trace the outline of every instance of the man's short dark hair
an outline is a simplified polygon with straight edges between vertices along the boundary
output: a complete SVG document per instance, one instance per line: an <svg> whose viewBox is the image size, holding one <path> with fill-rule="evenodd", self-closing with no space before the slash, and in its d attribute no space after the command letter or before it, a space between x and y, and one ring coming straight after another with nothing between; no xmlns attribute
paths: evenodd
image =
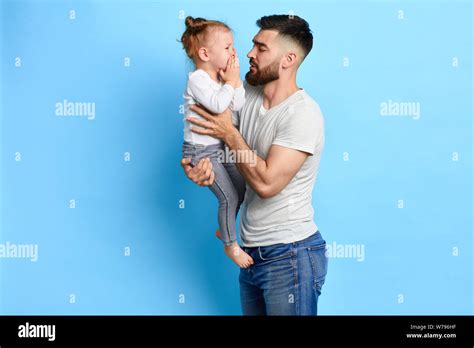
<svg viewBox="0 0 474 348"><path fill-rule="evenodd" d="M303 51L304 56L303 59L308 55L312 48L313 44L313 36L309 27L309 25L305 20L298 16L294 15L271 15L269 16L264 16L257 20L256 25L262 30L274 30L283 36L291 39L300 46Z"/></svg>

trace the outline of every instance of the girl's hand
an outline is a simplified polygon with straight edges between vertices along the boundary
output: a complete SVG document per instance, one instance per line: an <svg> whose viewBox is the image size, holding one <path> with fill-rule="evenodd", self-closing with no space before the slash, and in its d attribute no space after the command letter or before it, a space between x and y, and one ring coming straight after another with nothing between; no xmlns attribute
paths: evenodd
<svg viewBox="0 0 474 348"><path fill-rule="evenodd" d="M227 83L231 85L235 88L239 87L242 83L240 79L240 68L238 58L235 49L234 50L234 55L231 56L228 61L227 64L225 71L221 70L220 69L219 74L222 80L226 83Z"/></svg>

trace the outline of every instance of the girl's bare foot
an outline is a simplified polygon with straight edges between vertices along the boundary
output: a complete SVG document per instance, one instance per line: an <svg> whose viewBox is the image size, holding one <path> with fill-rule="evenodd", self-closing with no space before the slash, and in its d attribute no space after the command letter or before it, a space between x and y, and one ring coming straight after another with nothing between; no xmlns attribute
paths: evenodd
<svg viewBox="0 0 474 348"><path fill-rule="evenodd" d="M254 263L252 258L240 248L240 246L236 243L235 243L230 246L225 246L225 251L228 257L233 261L240 267L242 268L246 268ZM219 229L217 229L215 233L215 234L218 239L222 240L222 237Z"/></svg>
<svg viewBox="0 0 474 348"><path fill-rule="evenodd" d="M233 243L232 245L224 247L225 251L225 252L230 259L235 262L238 266L242 268L246 268L253 264L253 260L247 253L243 251L237 243Z"/></svg>

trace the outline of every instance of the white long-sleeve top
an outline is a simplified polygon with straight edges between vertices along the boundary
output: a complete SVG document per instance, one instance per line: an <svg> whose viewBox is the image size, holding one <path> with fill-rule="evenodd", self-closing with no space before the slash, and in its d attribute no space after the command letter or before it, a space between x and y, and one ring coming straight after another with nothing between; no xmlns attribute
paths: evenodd
<svg viewBox="0 0 474 348"><path fill-rule="evenodd" d="M220 140L207 135L203 135L195 133L190 130L191 127L199 127L186 120L186 117L192 116L202 120L203 118L189 109L190 105L198 103L211 112L216 114L224 112L227 108L231 109L233 115L232 119L234 125L238 125L238 119L236 113L243 107L245 100L245 90L243 85L234 89L231 85L216 82L210 77L208 73L201 69L189 73L187 87L184 96L184 140L190 143L195 144L210 145L220 143Z"/></svg>

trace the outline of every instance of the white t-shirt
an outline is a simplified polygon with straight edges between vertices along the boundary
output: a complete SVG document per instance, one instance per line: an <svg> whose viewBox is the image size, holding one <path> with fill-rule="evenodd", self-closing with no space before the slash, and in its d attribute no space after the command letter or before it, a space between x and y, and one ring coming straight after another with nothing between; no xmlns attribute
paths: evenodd
<svg viewBox="0 0 474 348"><path fill-rule="evenodd" d="M248 145L259 157L266 159L271 145L278 145L306 152L310 154L294 177L283 190L273 197L265 199L260 198L247 183L245 198L241 210L240 236L244 246L252 247L295 242L306 238L317 231L317 226L313 220L312 193L318 172L320 160L324 144L324 119L319 106L302 88L277 105L267 110L263 108L263 86L254 87L246 84L246 101L242 109L236 113L236 118L240 121L239 130Z"/></svg>
<svg viewBox="0 0 474 348"><path fill-rule="evenodd" d="M187 87L183 96L185 101L184 104L184 140L190 143L195 144L210 145L220 143L220 140L207 135L203 135L195 133L190 130L191 127L199 127L186 120L186 117L192 116L202 120L203 118L189 109L190 105L198 103L212 113L218 114L223 112L228 108L235 112L241 109L245 101L245 91L243 85L235 89L231 85L216 82L210 77L208 73L201 69L198 69L193 72L189 73Z"/></svg>

